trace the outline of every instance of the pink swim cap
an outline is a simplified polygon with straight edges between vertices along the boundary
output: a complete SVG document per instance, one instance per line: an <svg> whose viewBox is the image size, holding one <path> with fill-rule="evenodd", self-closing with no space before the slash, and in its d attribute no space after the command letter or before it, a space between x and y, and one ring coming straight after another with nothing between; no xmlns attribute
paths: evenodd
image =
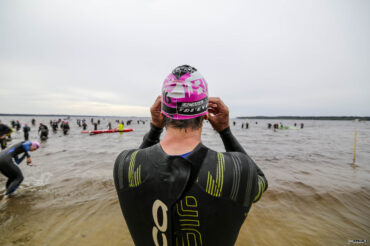
<svg viewBox="0 0 370 246"><path fill-rule="evenodd" d="M37 149L41 146L40 145L37 141L33 141L35 142L32 142L32 146L36 149Z"/></svg>
<svg viewBox="0 0 370 246"><path fill-rule="evenodd" d="M206 82L202 75L197 70L197 69L188 65L181 65L183 66L176 67L168 77L164 80L162 91L162 99L161 112L167 117L178 120L182 120L194 118L208 114L208 87Z"/></svg>

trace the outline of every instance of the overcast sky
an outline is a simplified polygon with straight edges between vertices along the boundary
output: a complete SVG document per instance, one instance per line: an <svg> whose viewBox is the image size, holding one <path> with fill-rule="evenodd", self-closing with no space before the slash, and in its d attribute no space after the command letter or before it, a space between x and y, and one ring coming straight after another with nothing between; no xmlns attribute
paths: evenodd
<svg viewBox="0 0 370 246"><path fill-rule="evenodd" d="M275 115L299 115L303 116L344 115L370 116L370 0L305 0L237 1L198 0L194 1L156 0L0 0L0 113L80 114L134 116L149 116L149 108L156 96L160 95L162 82L175 66L186 64L196 67L208 82L210 96L220 96L230 108L231 116Z"/></svg>

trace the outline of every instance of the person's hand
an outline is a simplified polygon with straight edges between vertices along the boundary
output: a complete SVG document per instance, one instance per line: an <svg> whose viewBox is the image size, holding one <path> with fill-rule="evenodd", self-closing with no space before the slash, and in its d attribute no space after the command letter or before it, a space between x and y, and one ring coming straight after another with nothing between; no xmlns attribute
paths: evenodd
<svg viewBox="0 0 370 246"><path fill-rule="evenodd" d="M208 100L209 102L208 106L208 110L209 114L208 115L208 119L214 129L218 132L220 132L224 130L228 127L229 127L229 110L228 108L219 97L209 97Z"/></svg>
<svg viewBox="0 0 370 246"><path fill-rule="evenodd" d="M152 119L151 122L153 125L159 128L163 128L164 126L164 117L161 113L161 96L158 96L154 103L150 109Z"/></svg>
<svg viewBox="0 0 370 246"><path fill-rule="evenodd" d="M30 157L28 157L26 161L28 165L29 164L33 162L32 161Z"/></svg>

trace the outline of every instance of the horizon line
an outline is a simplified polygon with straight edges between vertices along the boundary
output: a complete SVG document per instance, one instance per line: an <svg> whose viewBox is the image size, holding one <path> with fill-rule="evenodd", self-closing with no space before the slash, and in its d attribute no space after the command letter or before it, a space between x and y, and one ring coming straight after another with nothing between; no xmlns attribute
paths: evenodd
<svg viewBox="0 0 370 246"><path fill-rule="evenodd" d="M270 116L266 116L259 115L255 116L237 116L232 118L241 119L264 119L281 118L294 119L292 118L305 119L326 118L338 119L342 118L343 119L363 119L370 120L370 116L364 116L346 115L342 115L336 116L332 115L320 116L302 116L292 115L290 116L286 115ZM146 118L150 118L150 116L121 116L99 115L86 115L80 114L82 115L76 114L36 114L6 113L0 113L0 116L31 116L52 117L113 117L121 117Z"/></svg>

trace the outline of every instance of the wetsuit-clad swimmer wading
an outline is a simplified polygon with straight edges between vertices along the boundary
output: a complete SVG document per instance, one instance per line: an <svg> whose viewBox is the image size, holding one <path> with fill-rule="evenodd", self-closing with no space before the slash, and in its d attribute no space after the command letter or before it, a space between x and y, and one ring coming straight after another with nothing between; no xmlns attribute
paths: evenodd
<svg viewBox="0 0 370 246"><path fill-rule="evenodd" d="M41 145L37 142L23 141L12 146L0 152L0 172L8 178L6 185L6 190L4 198L5 199L16 190L23 180L23 176L21 171L18 165L23 161L26 156L27 158L27 165L32 166L32 161L28 152L31 151L37 150ZM20 154L24 154L20 157L19 156Z"/></svg>
<svg viewBox="0 0 370 246"><path fill-rule="evenodd" d="M25 123L23 129L24 135L25 142L26 141L28 141L29 137L29 131L31 130L29 126L26 124Z"/></svg>
<svg viewBox="0 0 370 246"><path fill-rule="evenodd" d="M245 151L233 135L229 126L229 112L227 106L218 98L208 98L208 90L206 81L195 68L185 65L174 69L164 82L162 92L162 97L158 97L151 109L152 120L150 130L145 136L139 149L125 150L117 157L114 168L114 180L121 208L133 240L136 246L165 245L180 245L227 246L234 245L241 227L253 202L258 201L263 193L267 188L267 181L263 173ZM212 126L219 134L224 144L226 152L217 152L207 147L201 143L202 126L204 119L208 119ZM160 142L160 136L164 126L167 132Z"/></svg>
<svg viewBox="0 0 370 246"><path fill-rule="evenodd" d="M47 126L42 123L41 122L39 128L38 132L42 132L40 134L40 139L42 140L46 140L48 137L48 133L49 131Z"/></svg>

